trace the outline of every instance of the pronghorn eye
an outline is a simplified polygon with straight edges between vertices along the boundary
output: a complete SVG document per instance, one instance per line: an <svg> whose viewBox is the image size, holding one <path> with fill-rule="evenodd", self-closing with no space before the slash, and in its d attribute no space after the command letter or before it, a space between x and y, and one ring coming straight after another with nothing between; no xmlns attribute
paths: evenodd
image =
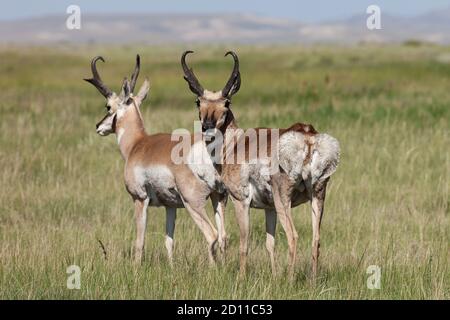
<svg viewBox="0 0 450 320"><path fill-rule="evenodd" d="M225 107L228 108L229 108L229 107L231 103L231 101L230 100L226 100L225 103Z"/></svg>
<svg viewBox="0 0 450 320"><path fill-rule="evenodd" d="M196 103L197 107L200 107L200 100L198 99L197 98Z"/></svg>
<svg viewBox="0 0 450 320"><path fill-rule="evenodd" d="M107 105L106 108L109 113L111 109L111 106Z"/></svg>

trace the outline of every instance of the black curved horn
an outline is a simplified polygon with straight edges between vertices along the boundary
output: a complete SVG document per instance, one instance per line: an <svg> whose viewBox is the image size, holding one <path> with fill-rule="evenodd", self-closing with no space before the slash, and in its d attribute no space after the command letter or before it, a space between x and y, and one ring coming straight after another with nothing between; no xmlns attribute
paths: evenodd
<svg viewBox="0 0 450 320"><path fill-rule="evenodd" d="M130 89L132 93L134 91L138 76L139 76L140 68L140 58L139 54L137 54L136 59L136 63L135 68L130 80Z"/></svg>
<svg viewBox="0 0 450 320"><path fill-rule="evenodd" d="M232 55L232 56L234 60L234 67L229 79L227 83L223 89L222 88L222 93L223 97L228 98L234 95L240 89L241 81L240 73L239 68L239 61L238 57L236 53L232 51L228 51L225 55L225 57L228 55Z"/></svg>
<svg viewBox="0 0 450 320"><path fill-rule="evenodd" d="M106 98L110 97L112 95L112 91L104 84L97 70L96 64L99 59L103 62L105 62L104 58L101 56L97 56L92 59L91 64L91 70L93 77L94 78L84 79L84 80L90 83L95 86L100 93Z"/></svg>
<svg viewBox="0 0 450 320"><path fill-rule="evenodd" d="M192 69L187 66L185 59L186 55L190 53L193 53L193 51L185 51L182 55L181 59L181 63L184 73L184 79L188 82L190 90L195 94L198 96L202 96L204 91L203 87L200 84L198 80L194 74Z"/></svg>

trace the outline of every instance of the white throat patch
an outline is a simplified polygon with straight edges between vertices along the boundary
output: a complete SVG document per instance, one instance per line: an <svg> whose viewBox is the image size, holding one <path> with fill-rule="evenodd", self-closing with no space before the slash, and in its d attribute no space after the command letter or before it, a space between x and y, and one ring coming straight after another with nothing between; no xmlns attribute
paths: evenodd
<svg viewBox="0 0 450 320"><path fill-rule="evenodd" d="M118 143L119 145L120 143L122 138L124 133L125 133L125 129L124 128L120 128L118 131L117 137Z"/></svg>
<svg viewBox="0 0 450 320"><path fill-rule="evenodd" d="M127 110L127 108L124 108L122 107L118 109L116 115L117 115L117 119L121 119L125 114Z"/></svg>

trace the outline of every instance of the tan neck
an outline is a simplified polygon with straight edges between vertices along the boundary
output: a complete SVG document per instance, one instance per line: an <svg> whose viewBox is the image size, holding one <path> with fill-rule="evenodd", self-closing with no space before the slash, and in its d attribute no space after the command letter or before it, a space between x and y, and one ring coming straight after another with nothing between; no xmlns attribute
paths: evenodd
<svg viewBox="0 0 450 320"><path fill-rule="evenodd" d="M116 126L116 133L118 141L119 147L122 157L126 160L130 156L131 151L136 144L142 137L146 136L146 134L142 118L139 109L134 103L128 107L124 114L119 118L117 119Z"/></svg>
<svg viewBox="0 0 450 320"><path fill-rule="evenodd" d="M237 139L232 138L236 133L236 129L238 129L239 128L237 124L233 114L230 109L228 116L229 117L224 125L221 130L223 135L222 156L226 158L226 150L230 150L233 149ZM223 164L218 166L220 169L222 166L226 166L225 159L223 159Z"/></svg>
<svg viewBox="0 0 450 320"><path fill-rule="evenodd" d="M225 123L221 129L222 133L225 134L227 129L235 129L239 128L236 122L234 115L230 109L228 112L227 118Z"/></svg>

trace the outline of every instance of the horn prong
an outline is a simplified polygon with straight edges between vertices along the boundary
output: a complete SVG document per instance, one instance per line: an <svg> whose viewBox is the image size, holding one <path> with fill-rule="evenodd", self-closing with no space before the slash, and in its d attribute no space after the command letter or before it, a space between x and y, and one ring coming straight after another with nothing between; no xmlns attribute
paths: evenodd
<svg viewBox="0 0 450 320"><path fill-rule="evenodd" d="M229 98L237 92L240 88L241 80L239 68L239 60L237 54L233 51L230 51L226 52L225 57L231 54L234 60L234 65L233 70L228 81L225 86L222 90L222 94L224 98Z"/></svg>
<svg viewBox="0 0 450 320"><path fill-rule="evenodd" d="M110 97L112 95L112 91L104 84L98 72L96 64L98 60L105 62L105 59L101 56L97 56L92 59L91 64L91 70L93 77L84 79L86 81L90 83L95 86L100 93L106 98Z"/></svg>
<svg viewBox="0 0 450 320"><path fill-rule="evenodd" d="M131 77L130 82L130 88L131 92L133 92L135 88L137 80L139 75L140 69L140 56L138 53L136 56L136 63L135 68Z"/></svg>
<svg viewBox="0 0 450 320"><path fill-rule="evenodd" d="M188 67L185 60L187 55L191 53L193 53L194 52L190 50L183 52L181 59L181 63L184 73L184 78L188 83L189 87L192 92L198 96L202 96L204 91L203 87L201 86L192 69Z"/></svg>

